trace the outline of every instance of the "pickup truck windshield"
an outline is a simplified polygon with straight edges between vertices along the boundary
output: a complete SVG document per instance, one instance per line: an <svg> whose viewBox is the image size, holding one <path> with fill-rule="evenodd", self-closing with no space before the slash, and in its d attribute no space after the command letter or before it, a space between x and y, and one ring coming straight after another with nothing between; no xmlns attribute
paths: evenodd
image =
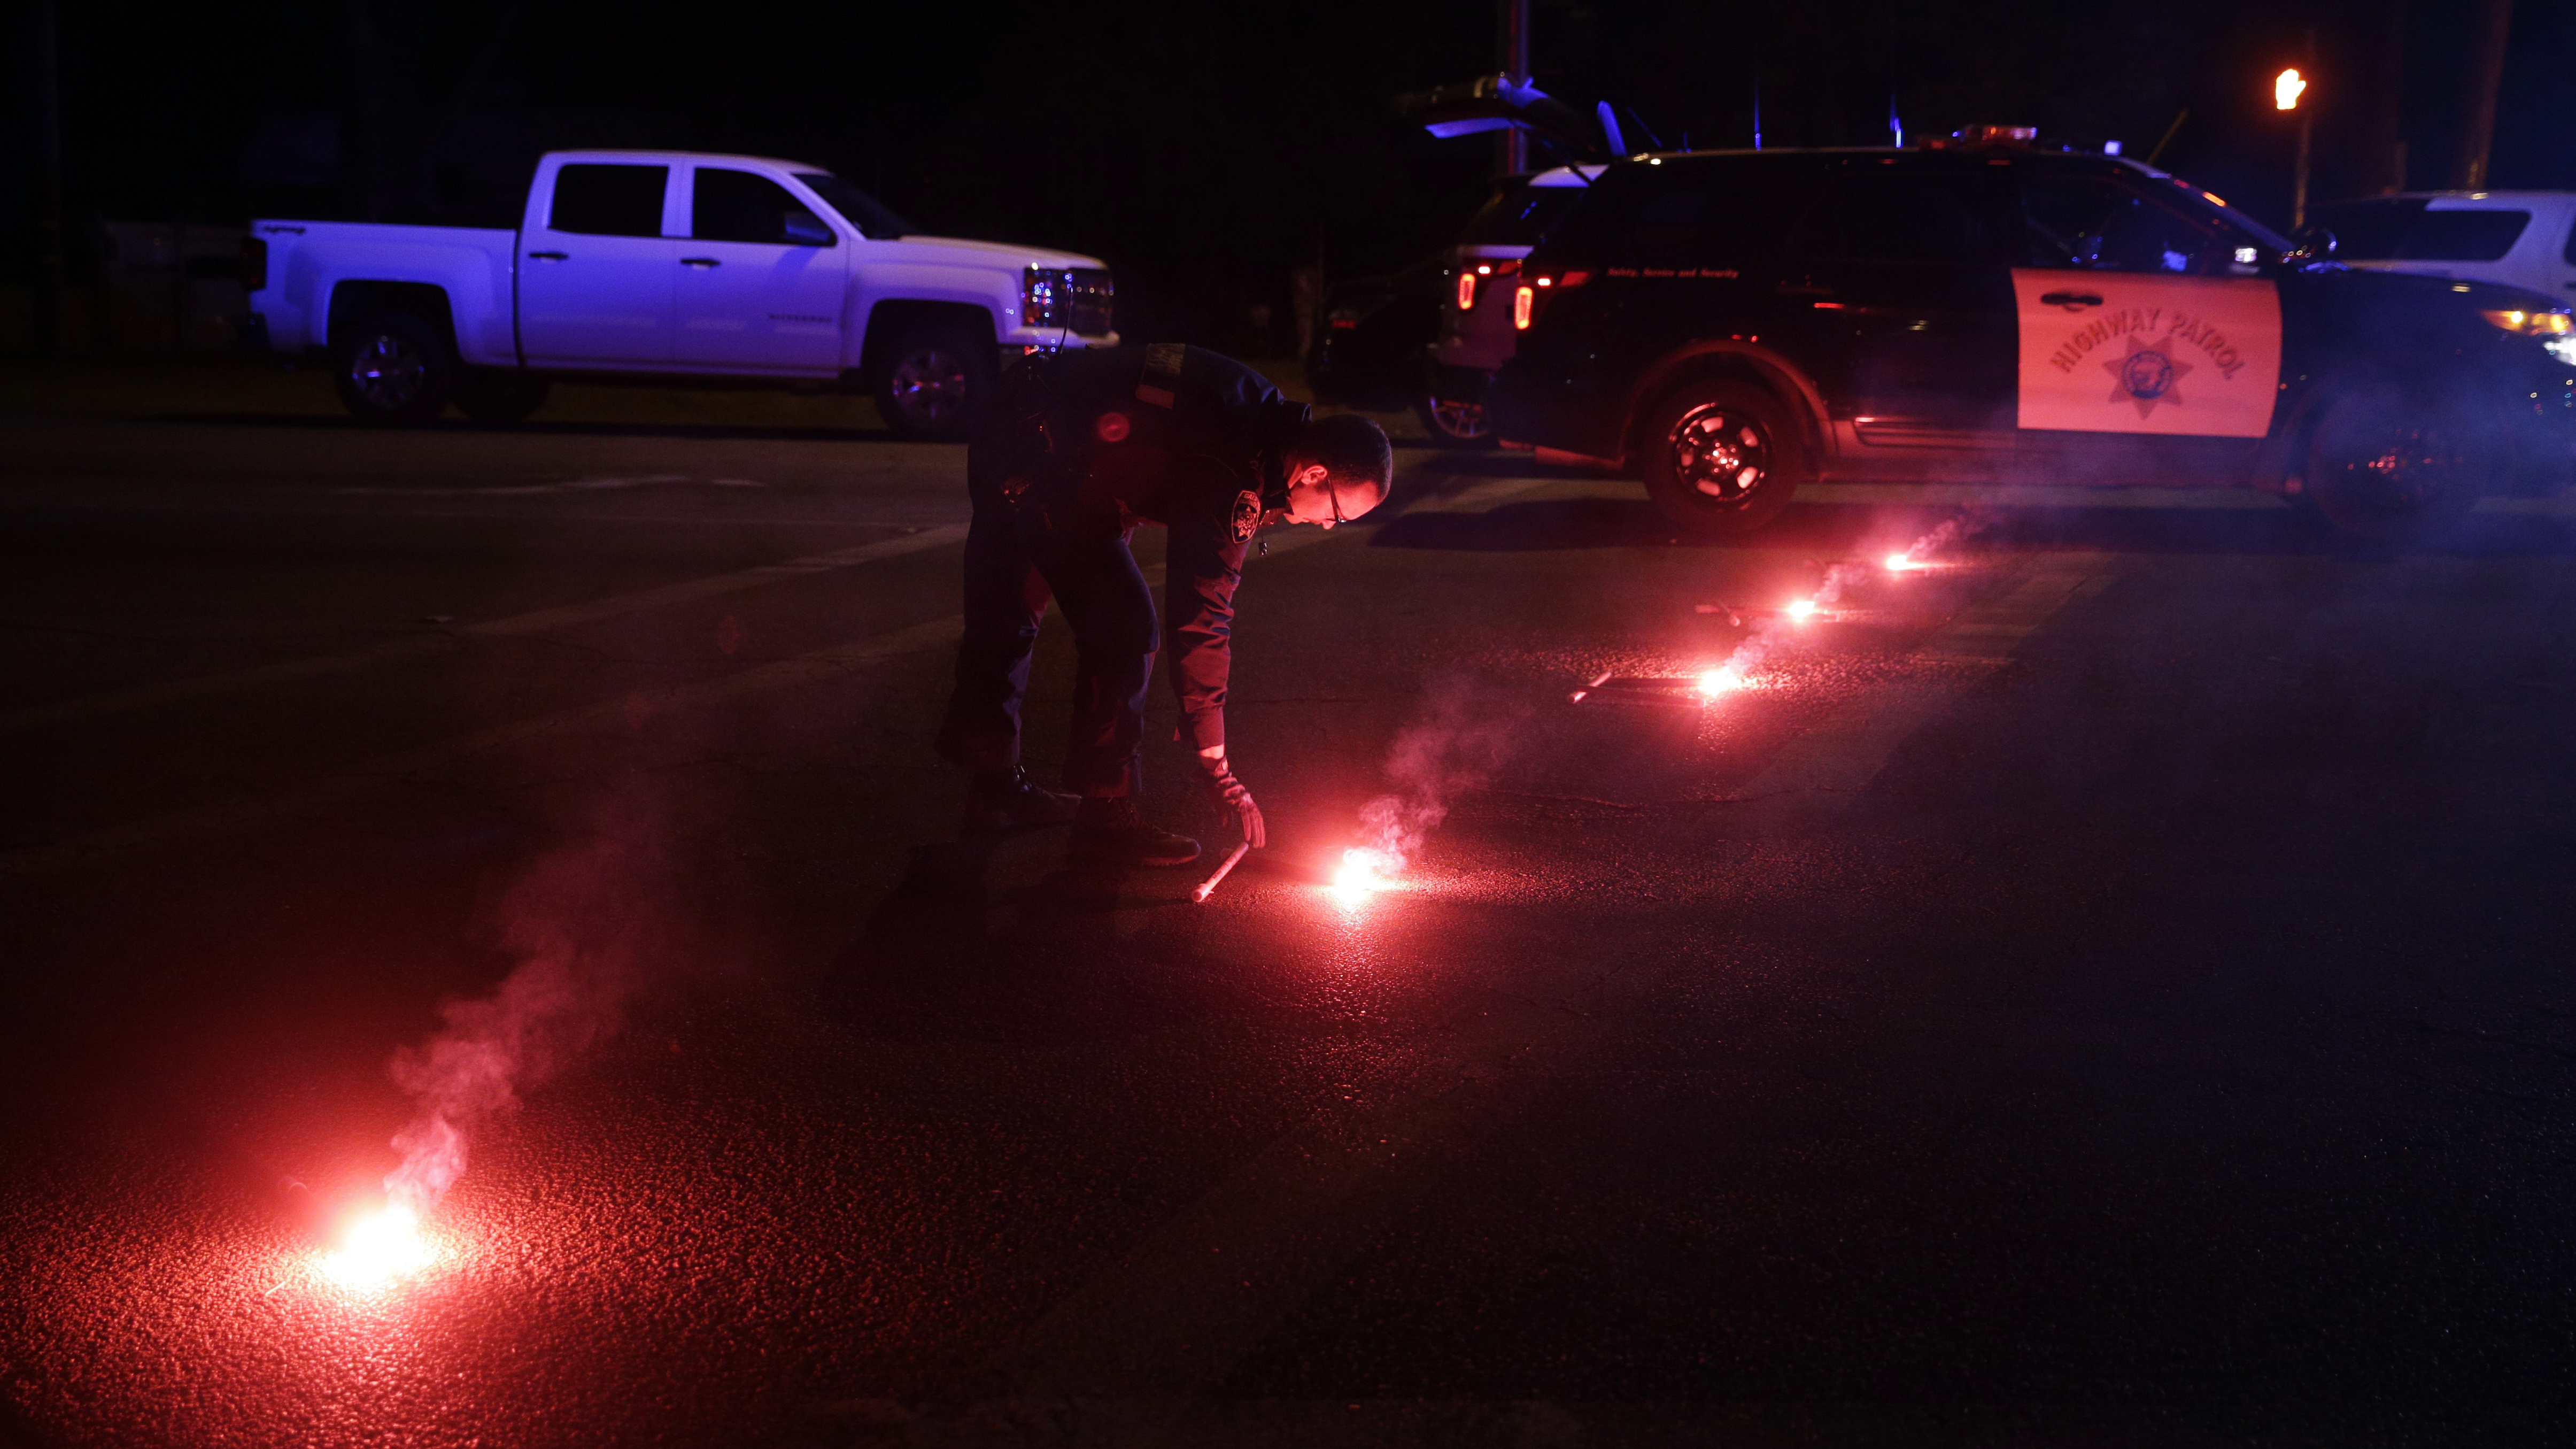
<svg viewBox="0 0 2576 1449"><path fill-rule="evenodd" d="M854 185L827 173L793 173L823 200L868 238L882 240L899 238L917 232L914 225Z"/></svg>

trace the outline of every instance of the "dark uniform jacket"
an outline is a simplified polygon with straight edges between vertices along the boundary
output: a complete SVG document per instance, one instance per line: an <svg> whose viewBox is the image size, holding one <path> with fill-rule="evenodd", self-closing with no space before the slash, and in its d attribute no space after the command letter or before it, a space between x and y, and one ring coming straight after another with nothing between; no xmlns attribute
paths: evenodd
<svg viewBox="0 0 2576 1449"><path fill-rule="evenodd" d="M1005 492L1054 494L1028 501L1115 520L1123 531L1142 521L1169 529L1164 622L1187 736L1195 749L1222 745L1234 596L1252 534L1287 504L1284 448L1310 412L1249 367L1216 353L1177 343L1032 356L1013 368L997 402L1025 452L1006 466Z"/></svg>

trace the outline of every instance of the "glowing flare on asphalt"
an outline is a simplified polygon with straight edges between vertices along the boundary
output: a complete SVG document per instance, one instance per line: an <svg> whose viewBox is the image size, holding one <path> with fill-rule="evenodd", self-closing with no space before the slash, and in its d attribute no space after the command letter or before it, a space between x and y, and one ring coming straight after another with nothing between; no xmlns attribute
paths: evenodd
<svg viewBox="0 0 2576 1449"><path fill-rule="evenodd" d="M1788 605L1785 611L1791 619L1801 622L1808 620L1816 614L1819 607L1814 599L1799 599Z"/></svg>
<svg viewBox="0 0 2576 1449"><path fill-rule="evenodd" d="M418 1216L409 1206L393 1204L355 1219L344 1233L339 1247L319 1260L322 1273L343 1288L375 1290L426 1270L434 1260L434 1250L421 1231Z"/></svg>
<svg viewBox="0 0 2576 1449"><path fill-rule="evenodd" d="M1884 567L1891 572L1904 572L1918 567L1918 563L1905 552L1890 553L1884 561Z"/></svg>
<svg viewBox="0 0 2576 1449"><path fill-rule="evenodd" d="M1698 690L1705 697L1712 699L1742 687L1744 681L1742 675L1731 666L1705 672L1698 681Z"/></svg>
<svg viewBox="0 0 2576 1449"><path fill-rule="evenodd" d="M1342 862L1335 872L1330 889L1337 902L1346 907L1362 905L1375 893L1393 886L1392 872L1397 867L1393 858L1383 852L1364 848L1351 848L1344 852Z"/></svg>

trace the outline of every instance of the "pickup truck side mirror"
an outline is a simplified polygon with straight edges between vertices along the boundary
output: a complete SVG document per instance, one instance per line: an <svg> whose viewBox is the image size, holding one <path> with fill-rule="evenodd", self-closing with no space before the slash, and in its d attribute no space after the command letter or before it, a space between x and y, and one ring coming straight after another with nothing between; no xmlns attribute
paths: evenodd
<svg viewBox="0 0 2576 1449"><path fill-rule="evenodd" d="M2310 225L2300 230L2294 238L2293 248L2282 256L2283 265L2296 269L2332 265L2332 257L2338 246L2337 238L2331 231L2320 225Z"/></svg>

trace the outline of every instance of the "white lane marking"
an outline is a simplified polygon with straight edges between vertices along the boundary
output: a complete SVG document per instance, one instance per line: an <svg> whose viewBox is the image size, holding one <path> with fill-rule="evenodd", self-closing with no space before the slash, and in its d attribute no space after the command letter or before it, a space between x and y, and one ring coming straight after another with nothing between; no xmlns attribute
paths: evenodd
<svg viewBox="0 0 2576 1449"><path fill-rule="evenodd" d="M613 491L640 487L690 483L696 481L693 475L656 475L588 477L548 483L517 485L483 485L462 487L359 485L317 490L334 496L391 497L409 496L492 497L548 495L576 492Z"/></svg>
<svg viewBox="0 0 2576 1449"><path fill-rule="evenodd" d="M141 685L81 698L0 713L0 729L77 722L248 689L273 686L436 657L453 651L462 637L518 637L696 601L962 542L966 526L949 525L836 551L586 602L455 627L436 634L408 636L340 654L287 661L230 674Z"/></svg>
<svg viewBox="0 0 2576 1449"><path fill-rule="evenodd" d="M215 836L245 827L302 819L360 799L405 778L444 768L527 741L611 727L635 728L657 715L710 705L754 693L826 682L885 660L956 642L962 618L951 616L686 685L634 691L615 698L485 729L415 749L330 769L328 776L247 804L231 802L165 813L64 841L0 853L0 876L23 875L82 861L110 852Z"/></svg>
<svg viewBox="0 0 2576 1449"><path fill-rule="evenodd" d="M2271 494L2248 488L2226 487L2186 488L2068 485L1854 483L1806 483L1797 490L1796 502L1872 506L1986 506L2020 508L2099 508L2108 509L2281 511L2291 506Z"/></svg>
<svg viewBox="0 0 2576 1449"><path fill-rule="evenodd" d="M6 511L58 514L103 513L258 518L363 518L373 520L449 520L556 523L584 526L623 524L666 524L713 528L840 528L913 529L931 526L918 520L735 513L676 513L609 511L570 513L459 508L411 508L392 513L377 505L298 504L272 507L156 503L40 500L12 500ZM933 515L953 513L952 507L926 511Z"/></svg>
<svg viewBox="0 0 2576 1449"><path fill-rule="evenodd" d="M1856 793L1874 780L1901 742L1944 712L1961 690L2010 661L2020 645L2069 601L2109 585L2112 554L2095 550L2038 554L2026 565L2019 583L1998 598L1966 608L1916 650L1915 657L1949 666L1934 679L1891 684L1785 744L1757 775L1731 797L1749 801L1771 796Z"/></svg>
<svg viewBox="0 0 2576 1449"><path fill-rule="evenodd" d="M59 841L0 853L0 876L25 875L89 860L105 853L216 836L243 828L303 818L356 801L405 778L460 763L521 742L618 724L633 728L656 716L755 694L824 683L887 660L955 644L962 635L963 615L953 615L684 685L630 692L615 698L476 731L426 746L331 769L328 777L248 803L231 802L173 811ZM919 535L611 600L545 611L477 627L487 633L506 623L516 632L559 627L626 610L637 599L671 602L840 567L856 561L934 546ZM1513 486L1488 486L1438 501L1447 506L1489 504L1537 485L1535 480ZM1301 529L1272 541L1272 557L1341 537L1337 530ZM340 663L356 656L338 656L331 660L301 661L307 667ZM1160 583L1165 573L1160 565L1146 571L1149 582ZM963 538L964 526L955 526L938 542Z"/></svg>

